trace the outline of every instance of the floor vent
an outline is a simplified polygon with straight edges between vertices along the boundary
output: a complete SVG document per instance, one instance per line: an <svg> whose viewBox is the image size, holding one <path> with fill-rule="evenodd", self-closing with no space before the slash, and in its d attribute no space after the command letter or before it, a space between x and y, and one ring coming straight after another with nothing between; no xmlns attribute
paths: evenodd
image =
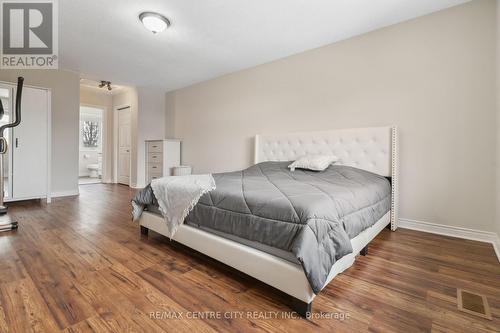
<svg viewBox="0 0 500 333"><path fill-rule="evenodd" d="M458 289L457 292L458 308L459 310L473 315L492 320L491 312L486 296L462 289Z"/></svg>

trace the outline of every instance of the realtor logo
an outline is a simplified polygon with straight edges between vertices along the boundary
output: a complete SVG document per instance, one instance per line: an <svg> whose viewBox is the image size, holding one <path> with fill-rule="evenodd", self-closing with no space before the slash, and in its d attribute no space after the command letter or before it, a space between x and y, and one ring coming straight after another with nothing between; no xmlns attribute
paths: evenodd
<svg viewBox="0 0 500 333"><path fill-rule="evenodd" d="M2 38L1 43L2 48L0 64L2 68L25 69L53 69L58 68L57 4L56 0L37 0L23 1L1 0L1 12L0 16L2 20L1 26Z"/></svg>

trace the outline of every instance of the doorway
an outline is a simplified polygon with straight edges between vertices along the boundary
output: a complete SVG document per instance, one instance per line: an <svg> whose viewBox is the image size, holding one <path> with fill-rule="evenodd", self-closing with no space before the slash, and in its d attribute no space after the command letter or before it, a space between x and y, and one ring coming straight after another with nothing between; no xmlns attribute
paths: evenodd
<svg viewBox="0 0 500 333"><path fill-rule="evenodd" d="M104 118L105 109L97 106L89 106L81 105L80 110L79 141L79 185L92 184L101 183L103 178L103 166L105 141L104 143L105 133Z"/></svg>
<svg viewBox="0 0 500 333"><path fill-rule="evenodd" d="M130 185L131 153L131 110L130 106L124 106L116 108L117 122L117 154L117 181L119 184Z"/></svg>

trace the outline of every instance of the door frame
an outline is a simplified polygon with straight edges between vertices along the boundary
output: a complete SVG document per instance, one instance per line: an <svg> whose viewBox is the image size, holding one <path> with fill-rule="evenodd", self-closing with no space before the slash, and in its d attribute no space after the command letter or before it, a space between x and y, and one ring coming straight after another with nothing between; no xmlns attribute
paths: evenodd
<svg viewBox="0 0 500 333"><path fill-rule="evenodd" d="M80 103L80 107L88 107L95 108L103 110L102 117L102 126L104 134L102 138L101 148L102 152L103 160L102 158L101 182L104 183L111 182L112 178L107 172L109 157L108 155L109 153L107 148L109 140L108 119L108 107L103 105L90 104L86 103ZM79 151L80 149L80 141L79 143ZM79 131L81 130L79 126ZM79 115L81 111L80 109Z"/></svg>
<svg viewBox="0 0 500 333"><path fill-rule="evenodd" d="M118 118L118 114L122 109L128 108L131 116L131 104L125 104L119 105L114 107L113 114L113 121L114 125L113 127L114 153L114 164L113 172L114 174L113 181L116 185L118 182L118 171L119 149L119 140L118 133L119 129ZM129 163L129 177L131 176L132 154L130 154ZM131 187L130 178L129 179L129 187Z"/></svg>
<svg viewBox="0 0 500 333"><path fill-rule="evenodd" d="M52 89L44 87L24 84L23 87L43 90L47 91L47 171L46 198L46 202L51 204L52 198L52 189L51 185L52 173ZM14 111L15 103L15 97L17 93L17 82L12 82L0 80L0 84L3 84L11 86L13 90L12 111ZM9 202L15 200L19 200L21 199L16 199L12 198L6 198L4 202ZM22 198L22 200L39 199L38 198ZM9 168L10 177L12 174L12 168ZM11 164L12 157L9 162ZM10 134L11 136L12 132L11 130ZM12 146L11 151L12 153Z"/></svg>

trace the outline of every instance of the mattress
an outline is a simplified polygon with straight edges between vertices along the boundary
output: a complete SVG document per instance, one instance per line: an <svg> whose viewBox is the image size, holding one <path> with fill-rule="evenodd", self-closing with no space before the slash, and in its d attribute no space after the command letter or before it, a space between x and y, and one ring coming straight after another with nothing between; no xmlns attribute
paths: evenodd
<svg viewBox="0 0 500 333"><path fill-rule="evenodd" d="M186 219L185 223L199 228L268 252L272 251L274 255L291 260L290 252L302 266L313 291L317 293L321 290L334 263L341 258L353 251L350 240L374 224L390 210L391 186L386 178L361 169L339 165L333 165L321 172L302 170L291 171L287 168L288 162L263 162L241 171L213 175L216 183L216 190L203 195ZM138 194L134 201L136 205L155 202L150 188ZM278 256L274 249L280 250Z"/></svg>

